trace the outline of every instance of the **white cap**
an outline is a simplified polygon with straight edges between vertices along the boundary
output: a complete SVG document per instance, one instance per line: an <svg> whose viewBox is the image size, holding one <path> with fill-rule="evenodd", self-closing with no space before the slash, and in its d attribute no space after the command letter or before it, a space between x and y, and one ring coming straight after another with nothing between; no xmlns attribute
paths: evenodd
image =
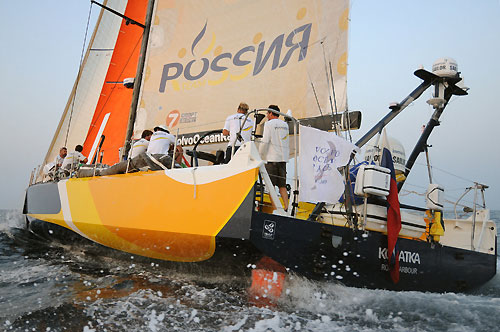
<svg viewBox="0 0 500 332"><path fill-rule="evenodd" d="M154 131L158 131L159 130L164 131L168 133L169 133L169 131L167 127L168 126L163 125L159 125L155 127L154 130Z"/></svg>

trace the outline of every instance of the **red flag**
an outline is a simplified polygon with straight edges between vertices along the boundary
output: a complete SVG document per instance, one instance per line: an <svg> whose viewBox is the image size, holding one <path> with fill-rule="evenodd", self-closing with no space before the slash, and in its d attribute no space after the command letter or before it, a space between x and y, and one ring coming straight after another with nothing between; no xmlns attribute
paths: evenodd
<svg viewBox="0 0 500 332"><path fill-rule="evenodd" d="M397 185L393 161L390 151L386 146L383 150L381 162L381 166L390 169L391 172L390 187L389 195L387 197L387 217L388 261L390 270L390 274L393 281L396 284L399 280L399 252L396 247L398 236L401 229L401 216L398 195Z"/></svg>

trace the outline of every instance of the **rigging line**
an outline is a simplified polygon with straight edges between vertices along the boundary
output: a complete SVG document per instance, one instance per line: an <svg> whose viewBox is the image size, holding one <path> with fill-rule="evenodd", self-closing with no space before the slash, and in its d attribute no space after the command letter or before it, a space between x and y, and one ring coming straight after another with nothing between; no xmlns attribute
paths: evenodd
<svg viewBox="0 0 500 332"><path fill-rule="evenodd" d="M441 172L445 173L449 175L470 183L477 183L477 181L476 181L462 177L458 175L454 174L443 169L435 166L431 166L431 168ZM415 162L414 166L420 166L427 167L427 164L424 164L419 162ZM368 147L372 147L370 144ZM415 186L417 185L412 185ZM458 190L457 188L456 190Z"/></svg>
<svg viewBox="0 0 500 332"><path fill-rule="evenodd" d="M425 197L426 193L419 192L412 190L408 190L402 189L400 193L400 197L407 196L413 194L419 196ZM454 195L449 195L445 194L444 202L455 204L458 200L458 198L453 196ZM459 200L466 203L470 203L467 205L474 205L473 201L466 199ZM466 206L466 205L458 203L457 205L462 206ZM455 199L455 201L451 201L450 199ZM476 203L478 205L482 205L477 203Z"/></svg>
<svg viewBox="0 0 500 332"><path fill-rule="evenodd" d="M446 203L463 207L468 207L472 205L473 207L474 203L475 202L468 200L460 200L461 202L465 202L464 203L458 203L457 201L450 201L450 200L445 198L444 201ZM483 205L477 202L476 202L476 206L480 206ZM468 205L464 204L465 203L469 203L470 204L466 204Z"/></svg>
<svg viewBox="0 0 500 332"><path fill-rule="evenodd" d="M348 127L347 132L348 137L349 135L349 140L352 144L353 143L351 131L350 124L350 115L349 110L346 102L346 108L345 113L347 120Z"/></svg>
<svg viewBox="0 0 500 332"><path fill-rule="evenodd" d="M328 65L327 67L328 62L326 58L325 48L325 44L323 40L321 43L321 44L323 52L324 64L325 68L326 82L328 87L330 86L330 81L328 75ZM334 118L334 109L332 101L332 97L330 93L329 88L328 90L328 96L330 104L331 114L332 112L332 118ZM337 125L336 121L332 121L333 123L335 132L338 133Z"/></svg>
<svg viewBox="0 0 500 332"><path fill-rule="evenodd" d="M399 195L400 196L406 196L412 194L414 194L420 196L425 196L425 193L420 193L416 191L410 190L406 190L402 189Z"/></svg>
<svg viewBox="0 0 500 332"><path fill-rule="evenodd" d="M332 87L332 91L334 104L335 115L339 114L338 113L336 99L335 89L334 85L334 81L333 77L331 61L329 59L329 70L331 83Z"/></svg>
<svg viewBox="0 0 500 332"><path fill-rule="evenodd" d="M446 192L455 192L459 191L462 192L467 188L461 187L457 188L446 188Z"/></svg>
<svg viewBox="0 0 500 332"><path fill-rule="evenodd" d="M419 188L423 190L427 190L427 187L422 186L410 183L407 184L411 187L414 187Z"/></svg>
<svg viewBox="0 0 500 332"><path fill-rule="evenodd" d="M411 194L415 194L419 196L424 196L427 194L424 192L418 192L414 190L406 190L402 189L400 196L406 196ZM448 201L454 203L456 202L458 198L454 196L449 194L449 190L446 190L446 192L445 196L449 198L444 198L445 201ZM409 184L409 186L419 188L422 190L426 191L428 189L427 188L420 186L412 184ZM473 203L469 200L465 199L466 200L461 200L463 201L471 204ZM449 199L455 199L455 202L449 201Z"/></svg>
<svg viewBox="0 0 500 332"><path fill-rule="evenodd" d="M92 11L92 4L90 4L88 17L87 22L82 50L81 55L79 69L77 77L80 77L83 68L82 67L86 41L88 33L88 29L90 24L90 20ZM65 143L64 146L67 146L67 142L69 134L69 131L71 123L74 107L75 102L78 90L78 86L80 81L78 78L77 84L75 88L75 94L74 92L71 108L70 116L68 121L68 125L65 139Z"/></svg>
<svg viewBox="0 0 500 332"><path fill-rule="evenodd" d="M476 183L478 181L473 181L473 180L462 177L452 173L440 168L435 166L431 166L433 170L437 170L447 174L453 177L455 177L464 181L472 183ZM428 165L420 163L414 163L417 165L424 166L426 167Z"/></svg>
<svg viewBox="0 0 500 332"><path fill-rule="evenodd" d="M306 65L306 71L309 81L311 84L321 116L323 117L323 115L312 80L310 74L309 69ZM305 46L308 50L312 46L318 44L323 45L323 43L327 37L326 36L322 38ZM318 13L318 9L315 2L314 1L315 8L314 13L316 14L315 17L316 22L317 22L321 21L317 14ZM289 6L286 6L286 1L282 0L282 6L283 10L288 10ZM288 19L289 27L293 29L293 25L292 20ZM295 38L296 34L295 30L291 30ZM326 125L326 119L323 119L323 121ZM325 59L325 68L326 66L326 57ZM285 16L288 17L292 17L289 15ZM307 97L303 97L304 100ZM324 56L325 58L325 53Z"/></svg>
<svg viewBox="0 0 500 332"><path fill-rule="evenodd" d="M325 50L325 46L324 41L325 43L326 38L320 42L322 48L324 61L326 80L326 81L328 88L330 84L328 74L327 62ZM332 112L333 112L333 106L331 103L331 97L329 91L328 93L330 100L330 104Z"/></svg>
<svg viewBox="0 0 500 332"><path fill-rule="evenodd" d="M116 81L112 81L112 83L115 87L118 83L117 80L121 77L126 67L130 61L134 52L139 44L142 38L142 35L138 40L129 56L121 71L118 75ZM96 122L92 123L91 123L90 127L92 127L96 128L97 119L99 119L107 104L112 95L113 95L114 89L111 89L111 91L103 105L96 115Z"/></svg>
<svg viewBox="0 0 500 332"><path fill-rule="evenodd" d="M356 0L351 0L348 5L347 26L347 39L349 42L351 35L351 17L352 9ZM348 95L345 91L344 95L345 109L344 113L345 112L348 118L348 123L350 128L349 110L348 103ZM347 54L350 54L350 51L351 43L347 42ZM347 91L348 84L347 71L346 73L345 82L346 91ZM348 70L347 69L349 65L349 61L347 56L346 61L346 71ZM349 127L348 134L349 132L349 137L352 143L352 138L350 129Z"/></svg>
<svg viewBox="0 0 500 332"><path fill-rule="evenodd" d="M328 59L328 64L330 68L330 78L332 86L333 102L335 106L335 116L338 117L337 98L335 92L335 86L333 76L332 66L332 62ZM346 102L346 108L344 113L347 117L347 127L345 136L346 140L348 135L349 136L349 140L352 144L351 125L350 127L351 124L349 116L349 111L347 105L347 100ZM340 128L338 132L339 134L342 128ZM342 119L341 117L340 122L342 125ZM335 127L335 131L337 129L336 125Z"/></svg>
<svg viewBox="0 0 500 332"><path fill-rule="evenodd" d="M336 119L338 116L338 111L336 97L334 82L333 75L331 60L329 60L329 71L332 89L332 91L334 106L335 114L334 112ZM334 122L335 130L338 136L341 133L341 128L337 128L337 126L336 122ZM350 129L348 126L347 132L348 130L348 135L346 132L345 136L347 137L347 135L351 136L350 133ZM340 119L339 123L340 121L339 127L341 127L342 119ZM350 141L352 142L352 137L350 137ZM346 110L347 112L347 108L346 106ZM348 124L349 126L349 122L348 120Z"/></svg>
<svg viewBox="0 0 500 332"><path fill-rule="evenodd" d="M434 166L430 167L434 170L435 169L451 176L462 180L468 182L472 183L476 183L478 181L473 181L473 180L462 177L449 172L443 169Z"/></svg>
<svg viewBox="0 0 500 332"><path fill-rule="evenodd" d="M309 78L311 85L317 104L321 117L322 118L325 125L327 125L326 119L323 116L322 110L317 96L316 91L313 84L312 80Z"/></svg>

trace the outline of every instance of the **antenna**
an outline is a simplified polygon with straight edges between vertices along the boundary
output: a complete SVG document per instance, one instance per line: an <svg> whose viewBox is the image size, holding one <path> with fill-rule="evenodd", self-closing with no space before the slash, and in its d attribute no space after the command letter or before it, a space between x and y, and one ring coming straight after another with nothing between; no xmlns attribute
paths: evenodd
<svg viewBox="0 0 500 332"><path fill-rule="evenodd" d="M433 97L427 101L435 110L424 129L412 152L407 160L405 167L405 179L398 183L398 191L400 191L411 169L420 153L426 151L428 146L427 141L434 128L440 124L439 119L450 99L454 95L467 95L468 88L455 85L462 81L456 61L450 58L442 58L433 63L432 72L423 69L419 69L413 74L434 86L434 92Z"/></svg>

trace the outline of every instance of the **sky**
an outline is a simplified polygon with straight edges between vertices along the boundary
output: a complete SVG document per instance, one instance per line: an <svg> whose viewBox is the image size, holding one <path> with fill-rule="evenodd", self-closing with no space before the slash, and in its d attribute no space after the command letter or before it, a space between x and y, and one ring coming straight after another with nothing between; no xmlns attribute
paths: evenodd
<svg viewBox="0 0 500 332"><path fill-rule="evenodd" d="M500 178L496 167L500 164L499 132L500 114L497 102L500 52L500 0L385 1L353 0L351 4L348 70L348 105L351 110L361 110L363 114L361 129L352 133L354 142L389 112L388 105L392 102L400 102L421 83L412 73L422 67L430 71L434 61L443 57L450 57L456 60L466 86L470 88L468 96L452 98L441 118L441 125L435 129L429 140L434 182L444 186L446 200L455 201L474 181L491 186L486 191L486 205L492 209L500 210ZM3 45L0 49L0 71L3 77L0 81L0 156L0 209L22 209L24 189L28 184L31 171L42 162L66 103L77 74L89 14L90 0L43 0L13 1L1 0L0 39ZM408 157L417 139L432 113L432 109L425 101L431 97L428 90L387 126L387 134L401 141ZM402 200L422 206L425 202L421 194L427 189L428 179L424 157L420 156L405 185ZM471 206L473 197L468 195L463 201ZM92 23L98 12L94 5L92 12Z"/></svg>

